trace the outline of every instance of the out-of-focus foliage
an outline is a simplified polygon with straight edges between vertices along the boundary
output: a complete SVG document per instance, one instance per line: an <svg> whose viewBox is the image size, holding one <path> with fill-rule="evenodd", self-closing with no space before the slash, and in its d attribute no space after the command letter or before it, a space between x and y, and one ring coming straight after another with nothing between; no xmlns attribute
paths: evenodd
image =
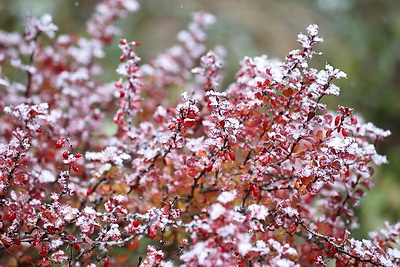
<svg viewBox="0 0 400 267"><path fill-rule="evenodd" d="M153 58L160 52L174 44L176 33L185 26L192 12L202 10L215 14L219 22L210 32L210 42L215 45L222 44L227 50L228 77L232 77L237 69L239 60L244 56L267 54L271 57L282 58L288 50L292 49L293 35L303 30L305 26L314 23L318 24L328 41L318 47L325 54L314 59L315 66L321 66L328 62L348 73L348 80L341 82L342 92L340 97L328 100L332 109L339 103L355 107L368 121L372 121L378 126L392 131L393 135L380 146L380 153L388 155L390 164L380 168L375 175L377 186L363 201L359 211L360 220L365 228L360 229L359 235L364 236L369 231L381 226L385 219L394 222L400 219L400 202L398 195L400 188L400 108L398 101L400 96L400 2L396 0L375 1L371 0L286 0L217 0L147 0L141 2L142 8L141 12L121 21L123 32L121 37L142 42L145 49L138 48L138 52L145 60ZM85 22L93 11L96 0L71 0L65 1L43 0L1 0L0 9L0 28L8 31L21 30L26 14L41 15L48 12L52 14L55 22L65 32L84 33ZM112 44L107 52L108 58L103 59L108 72L103 79L109 80L116 76L114 70L118 63L118 45Z"/></svg>

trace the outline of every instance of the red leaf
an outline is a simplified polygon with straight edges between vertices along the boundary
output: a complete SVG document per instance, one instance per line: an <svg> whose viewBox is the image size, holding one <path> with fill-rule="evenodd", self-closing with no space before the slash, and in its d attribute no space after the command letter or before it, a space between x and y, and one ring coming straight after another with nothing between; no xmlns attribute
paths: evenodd
<svg viewBox="0 0 400 267"><path fill-rule="evenodd" d="M11 224L16 218L16 214L15 213L11 213L8 219L8 220Z"/></svg>
<svg viewBox="0 0 400 267"><path fill-rule="evenodd" d="M87 193L87 195L91 195L94 191L94 188L88 188Z"/></svg>
<svg viewBox="0 0 400 267"><path fill-rule="evenodd" d="M284 96L288 97L292 96L294 92L292 88L287 88L289 89L286 89L282 91L283 95L286 95Z"/></svg>
<svg viewBox="0 0 400 267"><path fill-rule="evenodd" d="M195 119L186 118L183 123L184 126L189 128L193 126L195 122Z"/></svg>
<svg viewBox="0 0 400 267"><path fill-rule="evenodd" d="M210 162L205 166L204 170L207 172L211 172L213 167L213 166L212 162Z"/></svg>
<svg viewBox="0 0 400 267"><path fill-rule="evenodd" d="M307 121L309 121L313 118L314 118L316 114L314 113L316 112L309 112L308 114Z"/></svg>
<svg viewBox="0 0 400 267"><path fill-rule="evenodd" d="M41 250L39 253L41 256L45 257L47 255L48 251L47 247L44 245L42 245Z"/></svg>
<svg viewBox="0 0 400 267"><path fill-rule="evenodd" d="M42 241L41 238L37 238L37 240L36 238L32 244L32 246L36 246L37 245Z"/></svg>
<svg viewBox="0 0 400 267"><path fill-rule="evenodd" d="M340 116L336 116L335 121L335 126L338 126L339 125L341 121L341 117Z"/></svg>
<svg viewBox="0 0 400 267"><path fill-rule="evenodd" d="M230 150L229 152L228 150L228 154L231 160L234 161L235 161L236 157L234 152Z"/></svg>
<svg viewBox="0 0 400 267"><path fill-rule="evenodd" d="M67 238L69 241L75 241L76 239L74 236L70 235L68 235Z"/></svg>

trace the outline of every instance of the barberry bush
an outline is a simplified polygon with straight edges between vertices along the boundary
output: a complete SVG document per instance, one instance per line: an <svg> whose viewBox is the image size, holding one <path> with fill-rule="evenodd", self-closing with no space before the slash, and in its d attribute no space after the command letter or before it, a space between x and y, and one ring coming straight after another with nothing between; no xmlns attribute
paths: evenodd
<svg viewBox="0 0 400 267"><path fill-rule="evenodd" d="M243 58L235 80L226 88L222 87L224 50L220 47L207 50L205 32L216 20L211 14L195 13L187 29L178 33L179 44L143 64L134 49L141 44L137 41L119 40L121 65L115 66L120 79L109 83L100 82L103 71L98 59L104 57L104 46L111 44L119 29L113 24L118 18L140 9L136 0L105 0L98 4L87 26L87 37L71 34L56 35L58 28L47 14L40 18L29 17L23 34L0 31L0 167L0 262L6 265L30 264L45 266L56 264L67 266L109 266L131 261L126 255L144 246L148 252L136 257L132 265L149 266L323 266L332 261L338 266L395 266L400 264L400 224L386 224L384 229L370 234L370 239L355 240L350 232L359 226L354 213L360 200L372 186L373 165L386 164L386 158L378 154L374 145L391 133L366 122L349 107L339 106L336 111L329 111L323 101L324 96L339 95L341 89L332 82L346 77L345 73L327 64L321 71L310 67L309 62L316 54L313 46L323 41L318 35L318 26L311 25L296 39L301 47L288 53L282 63L264 56ZM183 91L178 102L170 98L172 91ZM114 133L110 133L110 120L116 125Z"/></svg>

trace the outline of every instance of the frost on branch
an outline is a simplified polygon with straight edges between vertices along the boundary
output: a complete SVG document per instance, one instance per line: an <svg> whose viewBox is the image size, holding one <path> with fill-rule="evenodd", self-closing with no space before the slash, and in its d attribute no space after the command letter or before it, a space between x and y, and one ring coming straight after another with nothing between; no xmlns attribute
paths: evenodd
<svg viewBox="0 0 400 267"><path fill-rule="evenodd" d="M195 65L203 54L207 52L206 42L207 36L205 32L208 29L214 24L216 19L213 15L203 12L198 12L193 15L192 20L186 29L178 33L177 38L180 42L180 44L175 45L159 55L153 60L143 66L142 69L146 76L144 91L151 95L151 98L147 99L146 103L150 113L154 112L153 108L159 105L166 105L167 101L167 90L175 90L180 87L184 87L188 88L193 85L191 82L191 70Z"/></svg>
<svg viewBox="0 0 400 267"><path fill-rule="evenodd" d="M119 265L124 263L121 251L137 250L139 246L147 246L147 253L136 260L142 266L222 266L277 266L324 265L333 259L339 266L354 265L396 266L400 264L399 239L399 224L386 224L384 229L370 234L370 240L355 240L350 233L359 223L354 213L360 200L373 185L373 164L378 165L388 161L376 152L375 144L391 134L365 121L350 108L338 106L337 111L328 111L323 101L326 95L338 95L341 89L333 83L338 79L346 78L346 74L328 64L321 70L310 67L310 61L317 53L313 47L322 41L316 25L309 26L306 34L297 35L301 47L290 52L282 62L265 56L243 58L235 80L225 89L222 84L224 51L220 48L207 51L205 31L216 21L212 15L200 12L195 14L187 29L177 34L180 43L148 62L142 63L136 49L140 42L121 39L119 45L121 50L120 65L115 67L120 79L103 84L97 78L103 71L96 59L104 56L104 48L118 32L113 23L118 18L138 9L138 2L131 0L106 0L99 4L87 25L88 37L57 34L48 14L40 19L30 19L25 35L0 32L1 65L27 75L26 81L13 80L0 71L0 132L0 233L1 261L11 260L11 255L20 255L18 264L61 264L93 266L98 263ZM176 102L167 99L167 90L185 89ZM113 134L106 133L107 125L114 122L118 130ZM44 42L41 32L51 37Z"/></svg>
<svg viewBox="0 0 400 267"><path fill-rule="evenodd" d="M87 32L95 39L100 40L105 43L110 43L115 35L119 33L119 29L113 24L117 18L126 16L129 12L133 13L139 9L139 5L136 0L104 0L97 5L95 11L90 19L87 23Z"/></svg>
<svg viewBox="0 0 400 267"><path fill-rule="evenodd" d="M58 27L52 23L52 19L51 15L47 14L45 14L39 19L31 17L28 18L28 22L24 33L24 38L28 41L30 41L36 39L39 34L43 33L50 37L50 38L54 38L55 34L55 31L59 30L58 29Z"/></svg>

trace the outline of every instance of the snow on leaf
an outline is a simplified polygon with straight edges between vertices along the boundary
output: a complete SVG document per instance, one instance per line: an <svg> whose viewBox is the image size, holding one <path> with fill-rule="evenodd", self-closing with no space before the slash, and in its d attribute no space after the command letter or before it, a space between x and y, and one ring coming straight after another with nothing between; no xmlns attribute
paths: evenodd
<svg viewBox="0 0 400 267"><path fill-rule="evenodd" d="M329 140L326 144L330 147L338 151L343 151L348 147L354 142L354 139L350 137L345 138L337 137L333 137L333 138Z"/></svg>
<svg viewBox="0 0 400 267"><path fill-rule="evenodd" d="M60 239L55 239L51 240L51 242L49 246L49 248L53 250L56 249L64 244L64 242Z"/></svg>
<svg viewBox="0 0 400 267"><path fill-rule="evenodd" d="M227 191L223 192L218 196L217 200L222 203L225 204L234 200L237 194L236 190L231 190L233 191Z"/></svg>
<svg viewBox="0 0 400 267"><path fill-rule="evenodd" d="M239 234L238 237L239 242L238 243L238 249L239 253L243 256L247 254L251 249L252 251L252 244L250 243L251 239L251 235L247 233L242 233L244 234Z"/></svg>
<svg viewBox="0 0 400 267"><path fill-rule="evenodd" d="M121 166L124 160L126 160L130 159L130 155L127 154L123 152L116 147L112 146L111 146L100 152L86 152L85 157L88 160L95 161L99 161L103 163L105 163L112 162L118 166Z"/></svg>
<svg viewBox="0 0 400 267"><path fill-rule="evenodd" d="M146 267L149 266L159 266L164 256L164 252L161 250L157 250L156 247L152 246L153 245L148 245L147 247L148 253L147 251L146 257L140 266Z"/></svg>
<svg viewBox="0 0 400 267"><path fill-rule="evenodd" d="M123 1L119 1L122 6L127 10L130 12L134 12L138 10L140 7L139 3L135 0L121 0Z"/></svg>
<svg viewBox="0 0 400 267"><path fill-rule="evenodd" d="M211 220L215 220L226 212L226 210L221 204L217 203L214 203L209 209L209 215Z"/></svg>
<svg viewBox="0 0 400 267"><path fill-rule="evenodd" d="M263 205L256 204L253 204L249 205L248 209L252 218L255 218L259 220L265 220L267 217L269 213L267 208Z"/></svg>
<svg viewBox="0 0 400 267"><path fill-rule="evenodd" d="M391 249L393 248L389 248L387 252L389 256L393 259L400 259L400 251L397 249L395 248Z"/></svg>
<svg viewBox="0 0 400 267"><path fill-rule="evenodd" d="M237 228L236 226L232 224L228 224L228 225L223 226L217 229L217 234L223 237L228 237L226 236L234 235Z"/></svg>
<svg viewBox="0 0 400 267"><path fill-rule="evenodd" d="M25 31L24 36L27 41L31 41L35 39L38 34L43 33L44 33L49 37L54 39L55 33L58 29L58 27L52 23L52 16L48 14L45 14L39 19L32 17L28 17L27 25Z"/></svg>
<svg viewBox="0 0 400 267"><path fill-rule="evenodd" d="M68 260L68 256L65 255L64 251L60 250L56 252L54 252L51 256L51 260L58 264L62 264L64 262Z"/></svg>
<svg viewBox="0 0 400 267"><path fill-rule="evenodd" d="M110 238L114 240L118 240L121 239L121 233L119 229L119 225L114 223L110 225L110 229L108 230L104 239L106 240Z"/></svg>
<svg viewBox="0 0 400 267"><path fill-rule="evenodd" d="M299 212L295 209L291 207L286 207L282 209L284 210L283 211L290 217L294 217L299 215Z"/></svg>
<svg viewBox="0 0 400 267"><path fill-rule="evenodd" d="M75 219L78 214L79 214L79 210L75 208L70 207L70 206L65 205L61 207L60 211L63 216L63 217L66 222L70 222L74 219Z"/></svg>
<svg viewBox="0 0 400 267"><path fill-rule="evenodd" d="M318 33L319 29L318 25L314 24L310 25L306 28L306 29L309 35L314 36L316 36Z"/></svg>
<svg viewBox="0 0 400 267"><path fill-rule="evenodd" d="M56 178L54 174L48 170L43 170L38 176L40 182L43 183L48 183L56 181Z"/></svg>

